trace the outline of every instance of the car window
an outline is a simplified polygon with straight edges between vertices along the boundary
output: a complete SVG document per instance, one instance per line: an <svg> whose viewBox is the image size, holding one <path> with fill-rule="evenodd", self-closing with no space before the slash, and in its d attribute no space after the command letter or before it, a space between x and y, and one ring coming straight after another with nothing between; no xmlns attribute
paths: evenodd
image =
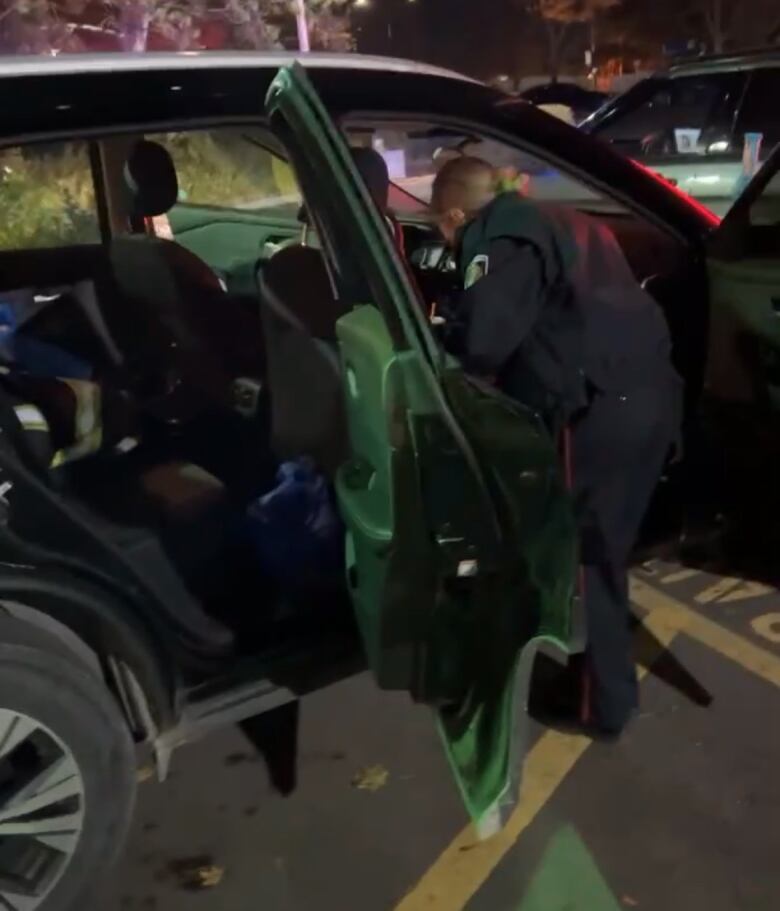
<svg viewBox="0 0 780 911"><path fill-rule="evenodd" d="M601 113L590 128L593 134L617 146L621 151L634 157L651 159L656 161L686 155L717 155L733 151L733 120L744 83L744 75L727 73L670 78L656 78L645 80Z"/></svg>
<svg viewBox="0 0 780 911"><path fill-rule="evenodd" d="M618 203L586 185L581 181L551 166L535 155L495 139L432 125L418 123L405 125L385 124L378 122L347 124L346 130L351 142L365 142L368 134L374 148L381 152L388 163L392 180L400 187L419 200L429 204L435 175L445 162L456 156L467 155L483 158L496 167L516 171L529 176L527 194L534 199L570 204L587 211L623 212L623 208Z"/></svg>
<svg viewBox="0 0 780 911"><path fill-rule="evenodd" d="M761 133L763 137L762 157L767 157L774 147L780 143L780 108L777 103L780 92L780 68L758 71L753 74L741 110L738 128L740 137L749 132Z"/></svg>
<svg viewBox="0 0 780 911"><path fill-rule="evenodd" d="M163 145L170 153L176 169L179 185L179 202L190 205L249 210L267 209L277 207L296 213L301 201L301 194L291 168L282 158L274 154L267 146L267 135L261 130L234 128L217 129L147 135L147 138Z"/></svg>
<svg viewBox="0 0 780 911"><path fill-rule="evenodd" d="M249 211L278 209L280 215L296 215L302 203L302 195L292 168L284 159L269 148L269 136L262 130L226 128L214 130L181 132L152 135L146 137L164 145L170 153L177 171L180 193L179 203L187 205L240 209ZM389 209L399 215L418 215L428 211L425 203L401 187L391 184L389 195Z"/></svg>
<svg viewBox="0 0 780 911"><path fill-rule="evenodd" d="M0 249L41 248L100 242L100 233L93 179L87 143L56 142L22 147L12 147L0 150L0 203L3 215L0 225Z"/></svg>

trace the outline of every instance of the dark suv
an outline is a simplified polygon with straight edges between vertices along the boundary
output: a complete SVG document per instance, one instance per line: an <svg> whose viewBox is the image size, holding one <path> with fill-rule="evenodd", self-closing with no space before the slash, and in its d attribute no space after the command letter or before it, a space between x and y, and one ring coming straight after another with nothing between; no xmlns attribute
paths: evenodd
<svg viewBox="0 0 780 911"><path fill-rule="evenodd" d="M780 91L780 49L759 52L708 57L682 63L641 82L597 112L582 125L584 129L629 156L658 171L684 191L703 201L722 216L731 205L741 172L745 133L763 133L763 158L780 142L780 111L776 102Z"/></svg>

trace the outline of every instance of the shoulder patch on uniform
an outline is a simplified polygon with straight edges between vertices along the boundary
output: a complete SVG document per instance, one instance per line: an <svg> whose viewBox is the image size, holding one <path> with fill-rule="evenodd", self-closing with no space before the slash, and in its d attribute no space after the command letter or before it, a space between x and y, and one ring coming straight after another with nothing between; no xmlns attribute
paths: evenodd
<svg viewBox="0 0 780 911"><path fill-rule="evenodd" d="M479 254L474 257L466 268L464 280L464 288L468 289L488 273L489 257L485 254Z"/></svg>

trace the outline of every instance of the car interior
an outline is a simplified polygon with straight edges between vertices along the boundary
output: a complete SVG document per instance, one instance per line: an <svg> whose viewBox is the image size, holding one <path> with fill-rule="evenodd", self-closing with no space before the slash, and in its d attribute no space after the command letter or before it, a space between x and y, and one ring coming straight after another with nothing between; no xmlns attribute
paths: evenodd
<svg viewBox="0 0 780 911"><path fill-rule="evenodd" d="M153 138L122 139L123 159L106 193L112 231L97 243L0 252L0 300L14 302L17 315L12 346L5 345L0 383L0 420L16 440L27 480L72 532L51 538L54 552L80 559L84 534L111 553L129 585L146 591L190 650L217 657L275 647L284 635L354 634L345 584L340 578L317 579L317 589L281 590L260 568L245 526L248 506L274 487L276 472L281 462L307 455L328 480L345 458L347 437L335 327L343 308L316 238L316 214L284 200L282 207L224 209L185 202L171 149ZM405 185L393 179L387 188L388 211L401 226L400 243L428 307L455 292L455 266L426 218L424 200L413 194L414 179ZM684 251L677 240L620 208L602 215L614 229L633 268L666 309L680 298ZM39 538L39 523L15 516L9 529L22 539ZM255 225L254 243L237 242L239 261L230 242L235 224L243 236ZM701 333L690 333L690 319L678 322L680 331L701 346ZM160 236L159 219L168 220L173 237ZM213 248L214 258L198 253ZM225 236L214 245L217 229Z"/></svg>
<svg viewBox="0 0 780 911"><path fill-rule="evenodd" d="M54 549L76 559L84 556L83 541L75 532L61 536L63 520L115 550L128 575L141 582L192 649L215 655L278 645L283 629L296 636L304 616L307 630L327 621L330 629L349 626L346 592L340 580L324 579L313 611L311 590L281 593L260 570L244 526L247 506L273 487L278 462L304 454L316 459L322 472L332 473L343 455L345 430L339 407L338 370L333 327L339 313L320 253L309 247L289 248L271 261L263 304L226 291L210 266L175 242L143 231L112 236L106 243L0 254L0 292L21 314L0 380L3 415L14 433L30 484L60 512ZM159 144L140 139L132 146L123 170L129 215L141 224L166 213L178 199L177 177L169 153ZM11 532L26 540L40 541L41 510L34 519L13 516Z"/></svg>

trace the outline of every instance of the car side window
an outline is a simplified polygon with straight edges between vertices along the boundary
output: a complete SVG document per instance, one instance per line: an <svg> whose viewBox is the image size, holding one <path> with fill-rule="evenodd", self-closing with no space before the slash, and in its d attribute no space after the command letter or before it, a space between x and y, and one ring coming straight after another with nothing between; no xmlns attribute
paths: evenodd
<svg viewBox="0 0 780 911"><path fill-rule="evenodd" d="M637 86L601 117L593 129L593 134L611 143L626 154L656 161L686 155L716 155L732 152L733 121L744 83L744 75L718 73L649 80Z"/></svg>
<svg viewBox="0 0 780 911"><path fill-rule="evenodd" d="M0 221L0 250L46 248L101 242L93 177L87 142L54 142L20 147L11 147L0 150L0 205L3 215Z"/></svg>
<svg viewBox="0 0 780 911"><path fill-rule="evenodd" d="M743 137L745 133L759 133L763 134L762 157L768 157L774 147L780 143L780 110L778 106L778 97L780 93L780 68L757 71L752 74L747 92L741 109L737 132L739 137Z"/></svg>
<svg viewBox="0 0 780 911"><path fill-rule="evenodd" d="M170 153L176 169L179 185L179 202L187 205L247 210L283 208L296 213L301 201L301 195L291 167L268 147L266 134L254 129L224 128L148 135L147 138L164 146Z"/></svg>

